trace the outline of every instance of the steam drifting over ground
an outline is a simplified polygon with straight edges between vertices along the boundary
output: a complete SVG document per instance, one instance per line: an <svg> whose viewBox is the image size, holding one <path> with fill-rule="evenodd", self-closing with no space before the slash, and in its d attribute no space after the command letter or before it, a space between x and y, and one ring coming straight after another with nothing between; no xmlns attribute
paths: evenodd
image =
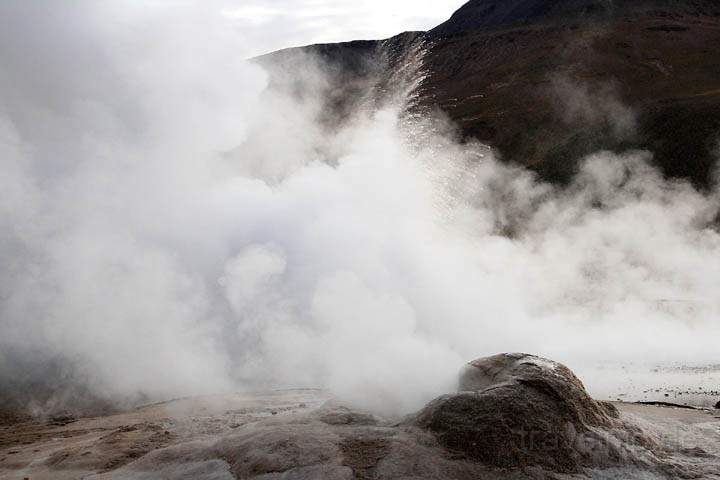
<svg viewBox="0 0 720 480"><path fill-rule="evenodd" d="M453 387L459 365L472 358L501 351L527 351L559 359L578 369L604 362L707 362L716 350L720 304L715 290L720 274L717 194L697 192L684 183L665 180L648 165L648 152L599 153L588 158L571 186L561 189L540 183L528 171L498 163L483 145L459 145L437 119L405 114L404 103L390 102L378 110L363 109L340 127L319 120L326 81L309 59L301 76L316 87L300 97L269 87L267 73L239 56L242 34L202 8L143 8L126 3L76 3L72 9L40 2L5 2L0 8L0 256L0 393L12 399L34 398L38 409L77 404L79 394L120 402L261 387L321 386L362 406L395 413L410 411ZM29 395L43 388L61 392L53 397Z"/></svg>

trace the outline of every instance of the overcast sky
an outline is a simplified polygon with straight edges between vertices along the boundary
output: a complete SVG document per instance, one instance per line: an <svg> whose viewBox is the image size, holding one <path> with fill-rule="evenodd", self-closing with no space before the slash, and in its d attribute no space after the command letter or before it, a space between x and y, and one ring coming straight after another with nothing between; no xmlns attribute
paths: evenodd
<svg viewBox="0 0 720 480"><path fill-rule="evenodd" d="M386 38L406 30L426 30L446 20L466 0L224 0L220 8L224 16L236 24L248 42L248 55L256 55L286 47L316 43L345 41L356 39L371 39Z"/></svg>

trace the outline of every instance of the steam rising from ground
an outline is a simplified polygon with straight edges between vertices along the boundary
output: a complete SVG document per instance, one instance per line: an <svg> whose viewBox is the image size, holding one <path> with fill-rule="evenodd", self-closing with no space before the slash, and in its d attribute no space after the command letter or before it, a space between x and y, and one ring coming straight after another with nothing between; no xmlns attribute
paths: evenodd
<svg viewBox="0 0 720 480"><path fill-rule="evenodd" d="M128 3L79 3L67 10L38 2L4 2L0 19L0 244L0 387L6 396L20 396L29 386L46 385L59 392L78 385L92 395L117 400L155 399L236 389L293 386L322 386L365 407L397 412L408 411L453 386L459 365L477 356L505 351L530 351L580 367L604 361L708 361L717 351L719 301L716 290L720 272L720 237L713 226L719 210L716 194L700 194L685 183L666 181L648 165L647 152L598 153L588 158L571 186L560 190L539 182L524 169L500 165L482 145L458 145L435 121L404 115L404 104L362 111L342 127L330 129L319 120L325 81L309 60L300 75L317 85L313 95L296 96L268 88L268 77L258 66L238 58L240 34L203 10L136 7Z"/></svg>

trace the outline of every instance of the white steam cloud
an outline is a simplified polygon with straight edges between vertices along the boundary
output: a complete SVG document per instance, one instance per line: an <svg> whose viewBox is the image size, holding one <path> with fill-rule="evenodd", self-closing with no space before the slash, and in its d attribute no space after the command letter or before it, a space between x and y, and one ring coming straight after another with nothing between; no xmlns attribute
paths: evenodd
<svg viewBox="0 0 720 480"><path fill-rule="evenodd" d="M571 186L561 190L542 183L526 170L500 165L482 145L458 145L433 122L404 116L400 104L360 113L332 132L318 121L323 85L301 99L269 88L267 74L235 53L243 37L220 17L192 7L138 7L129 2L79 2L66 9L49 2L4 2L0 8L0 215L0 390L10 398L25 386L45 382L59 390L71 383L81 385L94 396L120 401L267 387L320 386L368 408L403 413L452 388L460 364L478 356L505 351L526 351L549 356L577 367L609 361L708 361L717 353L720 301L715 289L720 276L720 236L713 226L719 212L716 194L701 194L686 183L664 180L649 164L646 152L590 156ZM318 71L309 67L302 75L313 79Z"/></svg>

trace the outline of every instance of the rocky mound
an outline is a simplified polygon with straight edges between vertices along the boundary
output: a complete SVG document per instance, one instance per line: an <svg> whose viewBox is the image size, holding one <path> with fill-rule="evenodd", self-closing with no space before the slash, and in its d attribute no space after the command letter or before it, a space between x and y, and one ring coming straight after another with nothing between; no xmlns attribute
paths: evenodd
<svg viewBox="0 0 720 480"><path fill-rule="evenodd" d="M566 367L555 362L530 355L520 354L504 354L473 361L461 373L459 393L443 396L429 404L417 417L416 424L432 432L444 447L487 465L505 468L538 466L551 471L569 473L578 471L583 467L610 466L630 454L607 441L608 431L622 429L617 409L610 404L595 401L588 395L579 379ZM643 436L637 436L646 447L653 447Z"/></svg>

